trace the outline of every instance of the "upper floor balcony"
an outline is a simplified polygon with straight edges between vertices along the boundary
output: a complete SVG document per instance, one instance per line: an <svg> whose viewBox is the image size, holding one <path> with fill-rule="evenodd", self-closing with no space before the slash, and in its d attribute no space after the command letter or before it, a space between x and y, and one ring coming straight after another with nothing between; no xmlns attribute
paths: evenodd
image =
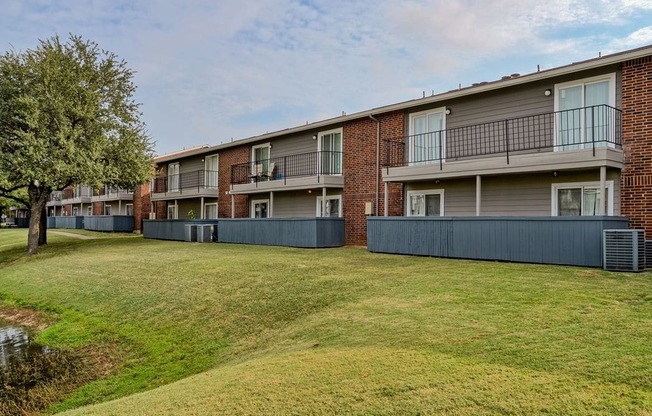
<svg viewBox="0 0 652 416"><path fill-rule="evenodd" d="M161 176L152 179L151 184L151 200L162 200L179 199L195 197L218 197L218 171L206 170L197 170L183 173Z"/></svg>
<svg viewBox="0 0 652 416"><path fill-rule="evenodd" d="M603 166L622 168L623 160L621 141L621 110L605 105L593 106L496 121L411 135L385 141L385 155L383 177L385 181L411 181L481 175L502 174L589 168Z"/></svg>
<svg viewBox="0 0 652 416"><path fill-rule="evenodd" d="M90 186L83 185L79 185L74 187L70 187L62 191L53 191L48 198L47 206L58 206L70 204L87 203L91 202L93 191Z"/></svg>
<svg viewBox="0 0 652 416"><path fill-rule="evenodd" d="M97 194L92 197L92 202L113 201L129 201L133 200L133 190L126 189L107 185L101 189Z"/></svg>
<svg viewBox="0 0 652 416"><path fill-rule="evenodd" d="M342 151L318 151L313 152L297 154L242 163L231 166L231 193L246 194L259 192L302 189L317 187L342 187L344 183L342 173Z"/></svg>

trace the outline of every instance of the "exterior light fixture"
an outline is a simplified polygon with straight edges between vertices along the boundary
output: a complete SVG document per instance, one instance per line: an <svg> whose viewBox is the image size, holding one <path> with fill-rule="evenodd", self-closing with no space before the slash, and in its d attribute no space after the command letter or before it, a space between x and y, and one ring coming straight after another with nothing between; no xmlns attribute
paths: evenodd
<svg viewBox="0 0 652 416"><path fill-rule="evenodd" d="M450 108L446 108L445 113L446 115L450 115L452 112Z"/></svg>
<svg viewBox="0 0 652 416"><path fill-rule="evenodd" d="M312 138L313 140L317 140L317 135L313 135Z"/></svg>
<svg viewBox="0 0 652 416"><path fill-rule="evenodd" d="M551 89L547 89L544 91L544 95L546 96L550 96L552 93Z"/></svg>

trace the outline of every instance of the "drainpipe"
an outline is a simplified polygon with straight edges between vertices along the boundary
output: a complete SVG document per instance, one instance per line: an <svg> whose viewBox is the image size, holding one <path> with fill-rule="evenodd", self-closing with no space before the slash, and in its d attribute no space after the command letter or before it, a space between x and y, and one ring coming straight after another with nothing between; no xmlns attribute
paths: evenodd
<svg viewBox="0 0 652 416"><path fill-rule="evenodd" d="M376 178L375 193L375 216L378 216L379 194L379 179L380 159L379 161L380 155L380 121L370 114L369 117L377 123L376 152L376 165L375 174Z"/></svg>

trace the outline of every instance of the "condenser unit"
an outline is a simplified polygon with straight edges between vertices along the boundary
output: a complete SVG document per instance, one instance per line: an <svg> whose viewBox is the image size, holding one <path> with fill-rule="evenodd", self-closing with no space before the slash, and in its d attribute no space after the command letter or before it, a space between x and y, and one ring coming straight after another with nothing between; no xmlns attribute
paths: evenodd
<svg viewBox="0 0 652 416"><path fill-rule="evenodd" d="M645 243L643 230L636 230L619 229L615 230L603 230L603 266L605 270L614 271L637 272L645 271Z"/></svg>

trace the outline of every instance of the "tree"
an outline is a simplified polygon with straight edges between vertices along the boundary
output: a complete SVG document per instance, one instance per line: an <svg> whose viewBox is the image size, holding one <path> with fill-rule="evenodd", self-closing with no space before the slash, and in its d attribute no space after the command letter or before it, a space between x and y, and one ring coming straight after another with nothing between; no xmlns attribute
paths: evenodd
<svg viewBox="0 0 652 416"><path fill-rule="evenodd" d="M8 51L0 57L0 175L4 179L4 186L0 182L0 196L11 198L19 189L27 190L26 204L31 211L28 244L28 254L37 253L40 230L39 226L50 192L85 183L97 189L104 184L126 187L133 187L146 181L151 174L152 146L140 117L139 104L134 101L133 72L111 52L101 50L96 43L83 40L80 36L71 35L64 44L57 36L40 42L36 49L23 52Z"/></svg>

